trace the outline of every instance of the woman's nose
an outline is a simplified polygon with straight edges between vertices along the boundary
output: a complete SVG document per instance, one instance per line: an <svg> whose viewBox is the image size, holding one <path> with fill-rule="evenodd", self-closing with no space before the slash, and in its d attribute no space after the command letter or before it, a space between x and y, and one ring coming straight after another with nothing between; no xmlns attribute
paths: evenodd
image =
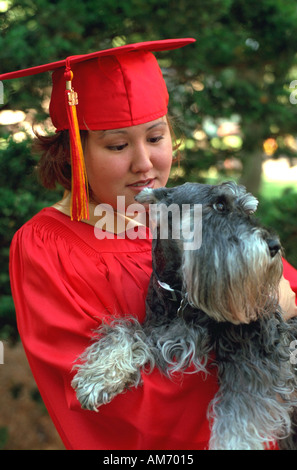
<svg viewBox="0 0 297 470"><path fill-rule="evenodd" d="M138 145L134 150L131 165L131 171L134 173L141 173L145 174L153 168L153 164L151 160L151 152L149 148L145 145Z"/></svg>

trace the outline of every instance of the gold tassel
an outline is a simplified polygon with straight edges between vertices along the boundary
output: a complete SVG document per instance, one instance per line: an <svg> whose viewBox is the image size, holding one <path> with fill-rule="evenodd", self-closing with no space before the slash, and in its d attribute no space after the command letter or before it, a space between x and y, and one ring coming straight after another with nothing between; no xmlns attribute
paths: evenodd
<svg viewBox="0 0 297 470"><path fill-rule="evenodd" d="M88 184L84 158L76 110L76 106L78 103L77 93L73 90L72 86L73 72L71 71L69 66L67 66L65 74L66 82L66 92L65 90L67 112L69 127L70 146L71 158L72 178L71 201L71 209L70 207L71 220L89 219L89 201Z"/></svg>

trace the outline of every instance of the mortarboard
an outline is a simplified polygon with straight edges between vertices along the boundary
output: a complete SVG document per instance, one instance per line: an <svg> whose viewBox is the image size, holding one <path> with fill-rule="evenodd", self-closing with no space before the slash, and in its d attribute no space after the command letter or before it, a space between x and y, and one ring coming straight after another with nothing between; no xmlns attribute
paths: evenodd
<svg viewBox="0 0 297 470"><path fill-rule="evenodd" d="M152 52L166 51L183 47L196 41L191 38L181 38L137 43L82 55L71 56L64 60L25 69L0 75L0 80L4 80L29 76L52 70L52 80L53 86L49 111L53 123L57 131L69 129L72 175L72 190L71 217L76 220L88 219L88 187L79 130L103 130L127 127L151 121L163 116L167 113L168 103L169 98L167 88L157 61Z"/></svg>

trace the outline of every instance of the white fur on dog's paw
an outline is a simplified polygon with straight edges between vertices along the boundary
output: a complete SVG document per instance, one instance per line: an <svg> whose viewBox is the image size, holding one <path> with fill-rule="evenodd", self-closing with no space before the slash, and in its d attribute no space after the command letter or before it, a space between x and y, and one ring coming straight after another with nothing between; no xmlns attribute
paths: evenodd
<svg viewBox="0 0 297 470"><path fill-rule="evenodd" d="M99 340L93 343L84 353L81 358L83 362L75 366L77 372L72 381L71 385L75 389L77 397L83 408L96 411L101 405L109 403L114 397L123 392L128 388L134 386L138 386L141 381L141 369L149 362L153 368L154 360L148 346L144 340L145 336L138 322L136 321L130 322L124 319L117 321L110 326L106 325L100 329L100 336Z"/></svg>
<svg viewBox="0 0 297 470"><path fill-rule="evenodd" d="M112 370L100 367L95 371L89 370L85 367L80 369L73 379L71 385L75 389L77 398L83 409L97 411L100 406L108 403L116 396L121 393L130 386L136 386L140 381L140 371L138 374L134 371L133 376L123 376L116 367Z"/></svg>

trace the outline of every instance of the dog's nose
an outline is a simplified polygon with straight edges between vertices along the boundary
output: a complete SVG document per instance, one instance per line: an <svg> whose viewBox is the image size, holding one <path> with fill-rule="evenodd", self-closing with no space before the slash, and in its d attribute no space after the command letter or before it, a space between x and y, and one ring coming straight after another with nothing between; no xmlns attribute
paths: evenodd
<svg viewBox="0 0 297 470"><path fill-rule="evenodd" d="M275 239L267 239L267 242L271 257L273 258L278 253L281 248L281 246L279 240Z"/></svg>

